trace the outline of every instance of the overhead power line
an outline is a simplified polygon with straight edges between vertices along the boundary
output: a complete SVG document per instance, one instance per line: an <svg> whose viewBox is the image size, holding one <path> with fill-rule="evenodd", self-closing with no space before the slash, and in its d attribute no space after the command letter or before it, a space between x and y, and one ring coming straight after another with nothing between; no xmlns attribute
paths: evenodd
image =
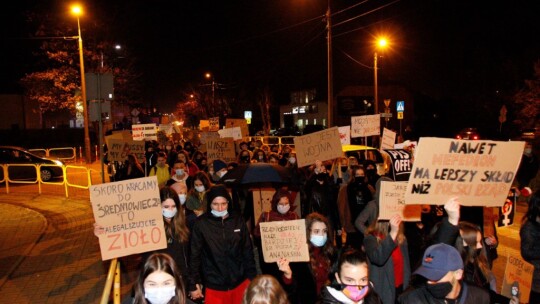
<svg viewBox="0 0 540 304"><path fill-rule="evenodd" d="M402 0L395 0L389 3L378 7L374 9L356 16L343 21L332 25L334 26L332 27L336 27L338 26L349 22L356 19L367 15L382 9L400 1Z"/></svg>

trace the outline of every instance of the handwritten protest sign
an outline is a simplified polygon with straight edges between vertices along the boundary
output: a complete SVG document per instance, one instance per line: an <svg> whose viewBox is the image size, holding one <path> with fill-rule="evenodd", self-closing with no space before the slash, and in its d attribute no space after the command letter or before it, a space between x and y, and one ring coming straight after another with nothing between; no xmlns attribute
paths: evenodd
<svg viewBox="0 0 540 304"><path fill-rule="evenodd" d="M157 140L157 129L156 124L151 123L153 124L140 124L132 125L132 132L133 140L137 141L148 140Z"/></svg>
<svg viewBox="0 0 540 304"><path fill-rule="evenodd" d="M363 137L375 135L380 135L380 117L379 113L374 115L370 115L356 116L351 117L351 137L354 138L359 137Z"/></svg>
<svg viewBox="0 0 540 304"><path fill-rule="evenodd" d="M167 245L157 178L154 176L150 177L96 185L90 187L90 196L95 222L104 229L104 233L98 236L103 261L104 260L166 248Z"/></svg>
<svg viewBox="0 0 540 304"><path fill-rule="evenodd" d="M452 197L458 197L461 204L467 206L490 206L494 207L501 206L505 201L516 173L524 147L524 142L503 142L484 140L460 140L441 138L421 138L415 153L415 159L409 180L405 200L405 204L442 204Z"/></svg>
<svg viewBox="0 0 540 304"><path fill-rule="evenodd" d="M404 198L407 186L407 182L398 182L382 181L381 185L379 205L379 220L388 220L395 214L399 214L403 221L421 221L421 205L404 205Z"/></svg>
<svg viewBox="0 0 540 304"><path fill-rule="evenodd" d="M332 128L312 133L307 135L295 137L294 141L297 157L298 166L300 167L313 164L317 160L323 161L340 157L343 155L338 127L334 127Z"/></svg>
<svg viewBox="0 0 540 304"><path fill-rule="evenodd" d="M220 137L220 135L216 132L204 132L200 133L200 140L201 144L205 144L211 139L219 139Z"/></svg>
<svg viewBox="0 0 540 304"><path fill-rule="evenodd" d="M285 258L292 262L302 262L309 261L309 256L306 233L305 220L301 218L301 220L266 222L260 224L261 232L261 237L264 260L267 263L277 262L281 258Z"/></svg>
<svg viewBox="0 0 540 304"><path fill-rule="evenodd" d="M339 131L339 134L342 146L343 145L350 145L350 141L351 135L350 137L351 127L349 126L345 126L341 127L338 127Z"/></svg>
<svg viewBox="0 0 540 304"><path fill-rule="evenodd" d="M235 119L227 118L226 121L226 128L232 128L239 127L240 129L241 134L240 138L234 138L237 139L242 139L242 137L246 137L249 136L249 131L246 119Z"/></svg>
<svg viewBox="0 0 540 304"><path fill-rule="evenodd" d="M501 294L509 298L512 297L511 293L512 283L517 282L519 286L519 303L528 303L531 287L533 273L534 269L533 265L514 255L508 255L507 263L504 276L501 290Z"/></svg>
<svg viewBox="0 0 540 304"><path fill-rule="evenodd" d="M267 212L271 210L271 201L273 196L276 191L274 188L254 188L252 192L253 198L254 219L258 220L263 212Z"/></svg>
<svg viewBox="0 0 540 304"><path fill-rule="evenodd" d="M412 155L405 150L399 149L386 149L385 151L390 158L392 165L390 169L390 175L394 181L408 181L412 167Z"/></svg>
<svg viewBox="0 0 540 304"><path fill-rule="evenodd" d="M229 162L236 161L235 147L234 142L232 138L221 138L219 139L212 139L208 140L206 144L207 150L207 159L209 163L216 159L220 159L227 163Z"/></svg>
<svg viewBox="0 0 540 304"><path fill-rule="evenodd" d="M145 155L144 142L140 141L134 141L130 139L126 140L113 139L109 138L107 141L108 152L107 159L110 161L125 162L127 159L128 154L132 154L136 157L139 162L145 162Z"/></svg>
<svg viewBox="0 0 540 304"><path fill-rule="evenodd" d="M394 147L395 142L396 138L396 132L390 130L386 128L383 129L383 134L381 142L381 145L380 149L393 149Z"/></svg>
<svg viewBox="0 0 540 304"><path fill-rule="evenodd" d="M234 127L232 128L227 128L219 130L218 131L219 134L221 138L232 138L235 140L240 140L242 139L242 135L241 130L239 127Z"/></svg>
<svg viewBox="0 0 540 304"><path fill-rule="evenodd" d="M213 118L209 118L209 131L214 132L218 131L220 127L219 124L219 117L211 117Z"/></svg>

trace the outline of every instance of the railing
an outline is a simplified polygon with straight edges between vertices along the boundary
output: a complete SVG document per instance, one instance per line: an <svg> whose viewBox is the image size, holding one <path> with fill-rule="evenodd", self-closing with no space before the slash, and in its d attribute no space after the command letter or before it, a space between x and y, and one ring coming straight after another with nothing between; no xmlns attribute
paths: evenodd
<svg viewBox="0 0 540 304"><path fill-rule="evenodd" d="M77 148L73 147L61 147L61 148L39 149L29 149L28 151L39 156L46 157L48 157L58 159L64 161L71 161L75 162L77 159Z"/></svg>
<svg viewBox="0 0 540 304"><path fill-rule="evenodd" d="M294 148L294 140L295 136L250 136L249 140L253 139L258 140L262 140L263 144L270 145L278 145L280 149L285 145L288 145Z"/></svg>
<svg viewBox="0 0 540 304"><path fill-rule="evenodd" d="M110 296L111 289L113 289L113 304L120 304L121 283L120 270L120 262L116 258L111 261L103 293L101 299L100 304L107 304ZM114 280L114 286L112 285Z"/></svg>

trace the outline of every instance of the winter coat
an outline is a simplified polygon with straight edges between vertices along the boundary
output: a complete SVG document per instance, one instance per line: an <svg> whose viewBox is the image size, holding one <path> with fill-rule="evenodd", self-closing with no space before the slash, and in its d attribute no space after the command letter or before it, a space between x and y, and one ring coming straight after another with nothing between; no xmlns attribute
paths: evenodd
<svg viewBox="0 0 540 304"><path fill-rule="evenodd" d="M540 293L540 242L538 241L540 238L540 223L527 220L522 226L520 230L521 246L521 255L523 259L532 264L533 264L534 268L532 283L532 291Z"/></svg>

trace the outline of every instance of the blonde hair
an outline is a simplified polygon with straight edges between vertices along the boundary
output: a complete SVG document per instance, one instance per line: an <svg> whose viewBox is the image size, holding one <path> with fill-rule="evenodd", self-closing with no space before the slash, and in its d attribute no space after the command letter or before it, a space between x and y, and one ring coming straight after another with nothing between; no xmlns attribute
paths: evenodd
<svg viewBox="0 0 540 304"><path fill-rule="evenodd" d="M251 282L245 292L243 297L242 304L288 304L290 303L285 292L277 280L273 276L267 275L259 275Z"/></svg>

